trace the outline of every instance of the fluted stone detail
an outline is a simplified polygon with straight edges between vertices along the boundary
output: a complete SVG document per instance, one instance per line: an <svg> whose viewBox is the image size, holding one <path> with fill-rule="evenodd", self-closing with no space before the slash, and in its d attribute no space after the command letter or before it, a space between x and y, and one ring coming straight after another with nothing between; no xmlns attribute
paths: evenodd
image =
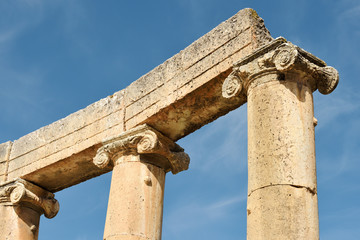
<svg viewBox="0 0 360 240"><path fill-rule="evenodd" d="M22 179L17 180L6 184L0 187L0 203L7 205L21 205L29 207L37 211L41 214L43 213L47 218L51 218L55 217L59 210L59 205L58 201L54 198L54 194L43 189L33 184Z"/></svg>
<svg viewBox="0 0 360 240"><path fill-rule="evenodd" d="M304 50L280 37L259 49L252 54L237 62L233 66L233 70L223 83L222 94L224 98L230 98L240 94L243 90L246 95L249 87L256 79L266 74L272 73L276 73L280 76L278 80L282 80L282 75L291 74L298 74L304 78L314 92L317 88L321 94L330 94L336 87L339 80L339 76L337 70L330 66L326 66L325 62L314 56L310 53ZM261 82L257 82L254 84L261 84Z"/></svg>
<svg viewBox="0 0 360 240"><path fill-rule="evenodd" d="M119 156L132 154L137 155L156 155L159 157L150 159L165 159L165 161L160 161L152 160L152 164L163 167L166 171L170 171L174 174L187 169L190 161L189 157L180 146L154 129L145 124L144 124L119 135L120 136L103 141L103 146L99 148L96 155L93 160L94 164L99 167L103 168L116 165L116 159L119 159Z"/></svg>

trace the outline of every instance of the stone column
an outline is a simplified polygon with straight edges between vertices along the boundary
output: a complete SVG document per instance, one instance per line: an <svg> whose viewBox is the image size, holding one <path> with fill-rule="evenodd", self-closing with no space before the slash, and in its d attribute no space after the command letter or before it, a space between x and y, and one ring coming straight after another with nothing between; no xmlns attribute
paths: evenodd
<svg viewBox="0 0 360 240"><path fill-rule="evenodd" d="M166 172L170 171L174 174L187 169L189 164L189 158L182 148L155 130L146 125L142 125L138 127L126 132L115 138L104 141L102 146L98 151L94 161L97 166L102 168L107 167L113 167L111 187L110 191L107 214L104 233L104 240L161 240L162 219L165 176Z"/></svg>
<svg viewBox="0 0 360 240"><path fill-rule="evenodd" d="M233 71L225 81L223 87L223 97L232 98L242 94L247 95L248 105L248 168L247 239L252 240L319 239L315 149L314 128L317 122L314 117L312 92L317 89L324 94L328 94L334 90L338 82L338 73L334 68L326 66L324 62L282 38L278 38L234 65Z"/></svg>
<svg viewBox="0 0 360 240"><path fill-rule="evenodd" d="M0 188L0 240L38 240L39 222L41 214L43 214L48 218L53 218L57 213L59 209L59 205L53 194L31 183L21 179L3 184Z"/></svg>

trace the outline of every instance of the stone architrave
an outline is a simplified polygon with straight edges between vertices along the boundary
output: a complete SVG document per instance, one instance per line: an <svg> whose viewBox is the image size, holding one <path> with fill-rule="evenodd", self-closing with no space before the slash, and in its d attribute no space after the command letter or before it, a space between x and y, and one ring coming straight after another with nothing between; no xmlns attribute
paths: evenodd
<svg viewBox="0 0 360 240"><path fill-rule="evenodd" d="M232 98L242 94L247 96L248 108L248 174L247 239L251 240L262 239L272 240L305 239L319 239L317 190L316 175L314 127L318 123L314 117L312 93L317 89L324 94L329 94L334 90L338 83L339 78L338 73L334 68L328 66L321 60L282 38L278 38L242 60L234 64L233 71L224 81L222 93L224 98Z"/></svg>
<svg viewBox="0 0 360 240"><path fill-rule="evenodd" d="M170 171L174 174L187 169L189 164L189 158L181 147L157 131L146 125L141 125L114 138L104 141L102 147L98 149L97 153L93 161L95 165L101 168L113 168L112 178L104 235L104 240L119 240L117 239L136 240L146 239L153 240L161 240L162 219L165 176L166 172Z"/></svg>
<svg viewBox="0 0 360 240"><path fill-rule="evenodd" d="M45 126L14 141L0 144L0 183L20 178L24 179L40 186L52 192L56 192L105 173L111 168L100 169L95 166L92 161L103 139L115 137L119 134L142 124L148 124L174 141L184 137L208 123L246 103L246 98L239 97L228 101L221 96L222 83L232 69L233 62L246 56L261 46L273 40L265 26L263 21L253 9L243 9L227 20L222 23L187 47L125 88L49 125Z"/></svg>
<svg viewBox="0 0 360 240"><path fill-rule="evenodd" d="M34 240L38 239L39 225L40 216L43 214L48 218L53 218L59 210L59 202L54 198L54 194L43 189L31 183L21 179L7 183L0 186L0 240Z"/></svg>

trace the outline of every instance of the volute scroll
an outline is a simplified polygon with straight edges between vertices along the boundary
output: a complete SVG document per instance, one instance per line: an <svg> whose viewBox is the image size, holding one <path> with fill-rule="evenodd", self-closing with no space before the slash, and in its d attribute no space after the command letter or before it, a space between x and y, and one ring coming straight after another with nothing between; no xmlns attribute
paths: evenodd
<svg viewBox="0 0 360 240"><path fill-rule="evenodd" d="M276 73L279 75L294 74L298 74L301 78L305 79L314 91L318 89L321 94L330 94L336 87L339 81L339 76L337 71L334 67L327 66L325 62L293 44L280 37L274 40L238 62L234 63L233 70L225 80L222 87L222 96L225 98L231 98L239 95L244 90L246 95L251 83L255 81L259 77L272 73Z"/></svg>
<svg viewBox="0 0 360 240"><path fill-rule="evenodd" d="M29 182L22 179L18 179L18 180L8 183L0 187L0 203L4 204L26 206L31 208L37 211L41 214L43 213L47 218L52 218L56 216L59 210L59 205L58 201L54 198L54 194L43 189Z"/></svg>
<svg viewBox="0 0 360 240"><path fill-rule="evenodd" d="M180 146L154 129L145 124L144 124L123 133L116 137L103 141L103 146L98 149L96 155L93 159L93 163L100 168L111 167L117 164L116 160L119 156L131 154L136 155L153 155L158 156L162 159L166 159L165 171L170 171L174 174L187 169L189 165L190 159L189 157ZM161 164L155 160L151 160L154 165ZM150 159L156 159L155 157Z"/></svg>

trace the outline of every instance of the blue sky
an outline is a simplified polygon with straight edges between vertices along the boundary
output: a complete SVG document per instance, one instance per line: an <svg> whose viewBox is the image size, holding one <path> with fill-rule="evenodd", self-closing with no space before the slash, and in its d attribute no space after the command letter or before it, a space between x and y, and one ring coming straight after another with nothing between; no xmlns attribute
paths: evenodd
<svg viewBox="0 0 360 240"><path fill-rule="evenodd" d="M322 239L332 240L345 239L360 239L360 155L360 97L358 93L360 63L358 55L360 51L360 2L356 0L299 0L295 1L283 0L263 1L217 0L90 1L72 0L0 0L0 142L17 139L26 134L72 113L127 86L132 82L184 48L241 9L247 7L254 8L264 20L273 37L283 36L290 41L319 57L338 70L340 74L340 84L332 94L326 96L314 92L315 115L319 123L316 129L316 145L320 224L320 235ZM190 170L174 176L168 173L166 181L163 232L163 240L210 239L246 239L247 153L247 122L245 105L188 136L178 142L191 157ZM102 239L111 177L110 173L56 193L62 209L54 219L41 218L39 240L93 240Z"/></svg>

